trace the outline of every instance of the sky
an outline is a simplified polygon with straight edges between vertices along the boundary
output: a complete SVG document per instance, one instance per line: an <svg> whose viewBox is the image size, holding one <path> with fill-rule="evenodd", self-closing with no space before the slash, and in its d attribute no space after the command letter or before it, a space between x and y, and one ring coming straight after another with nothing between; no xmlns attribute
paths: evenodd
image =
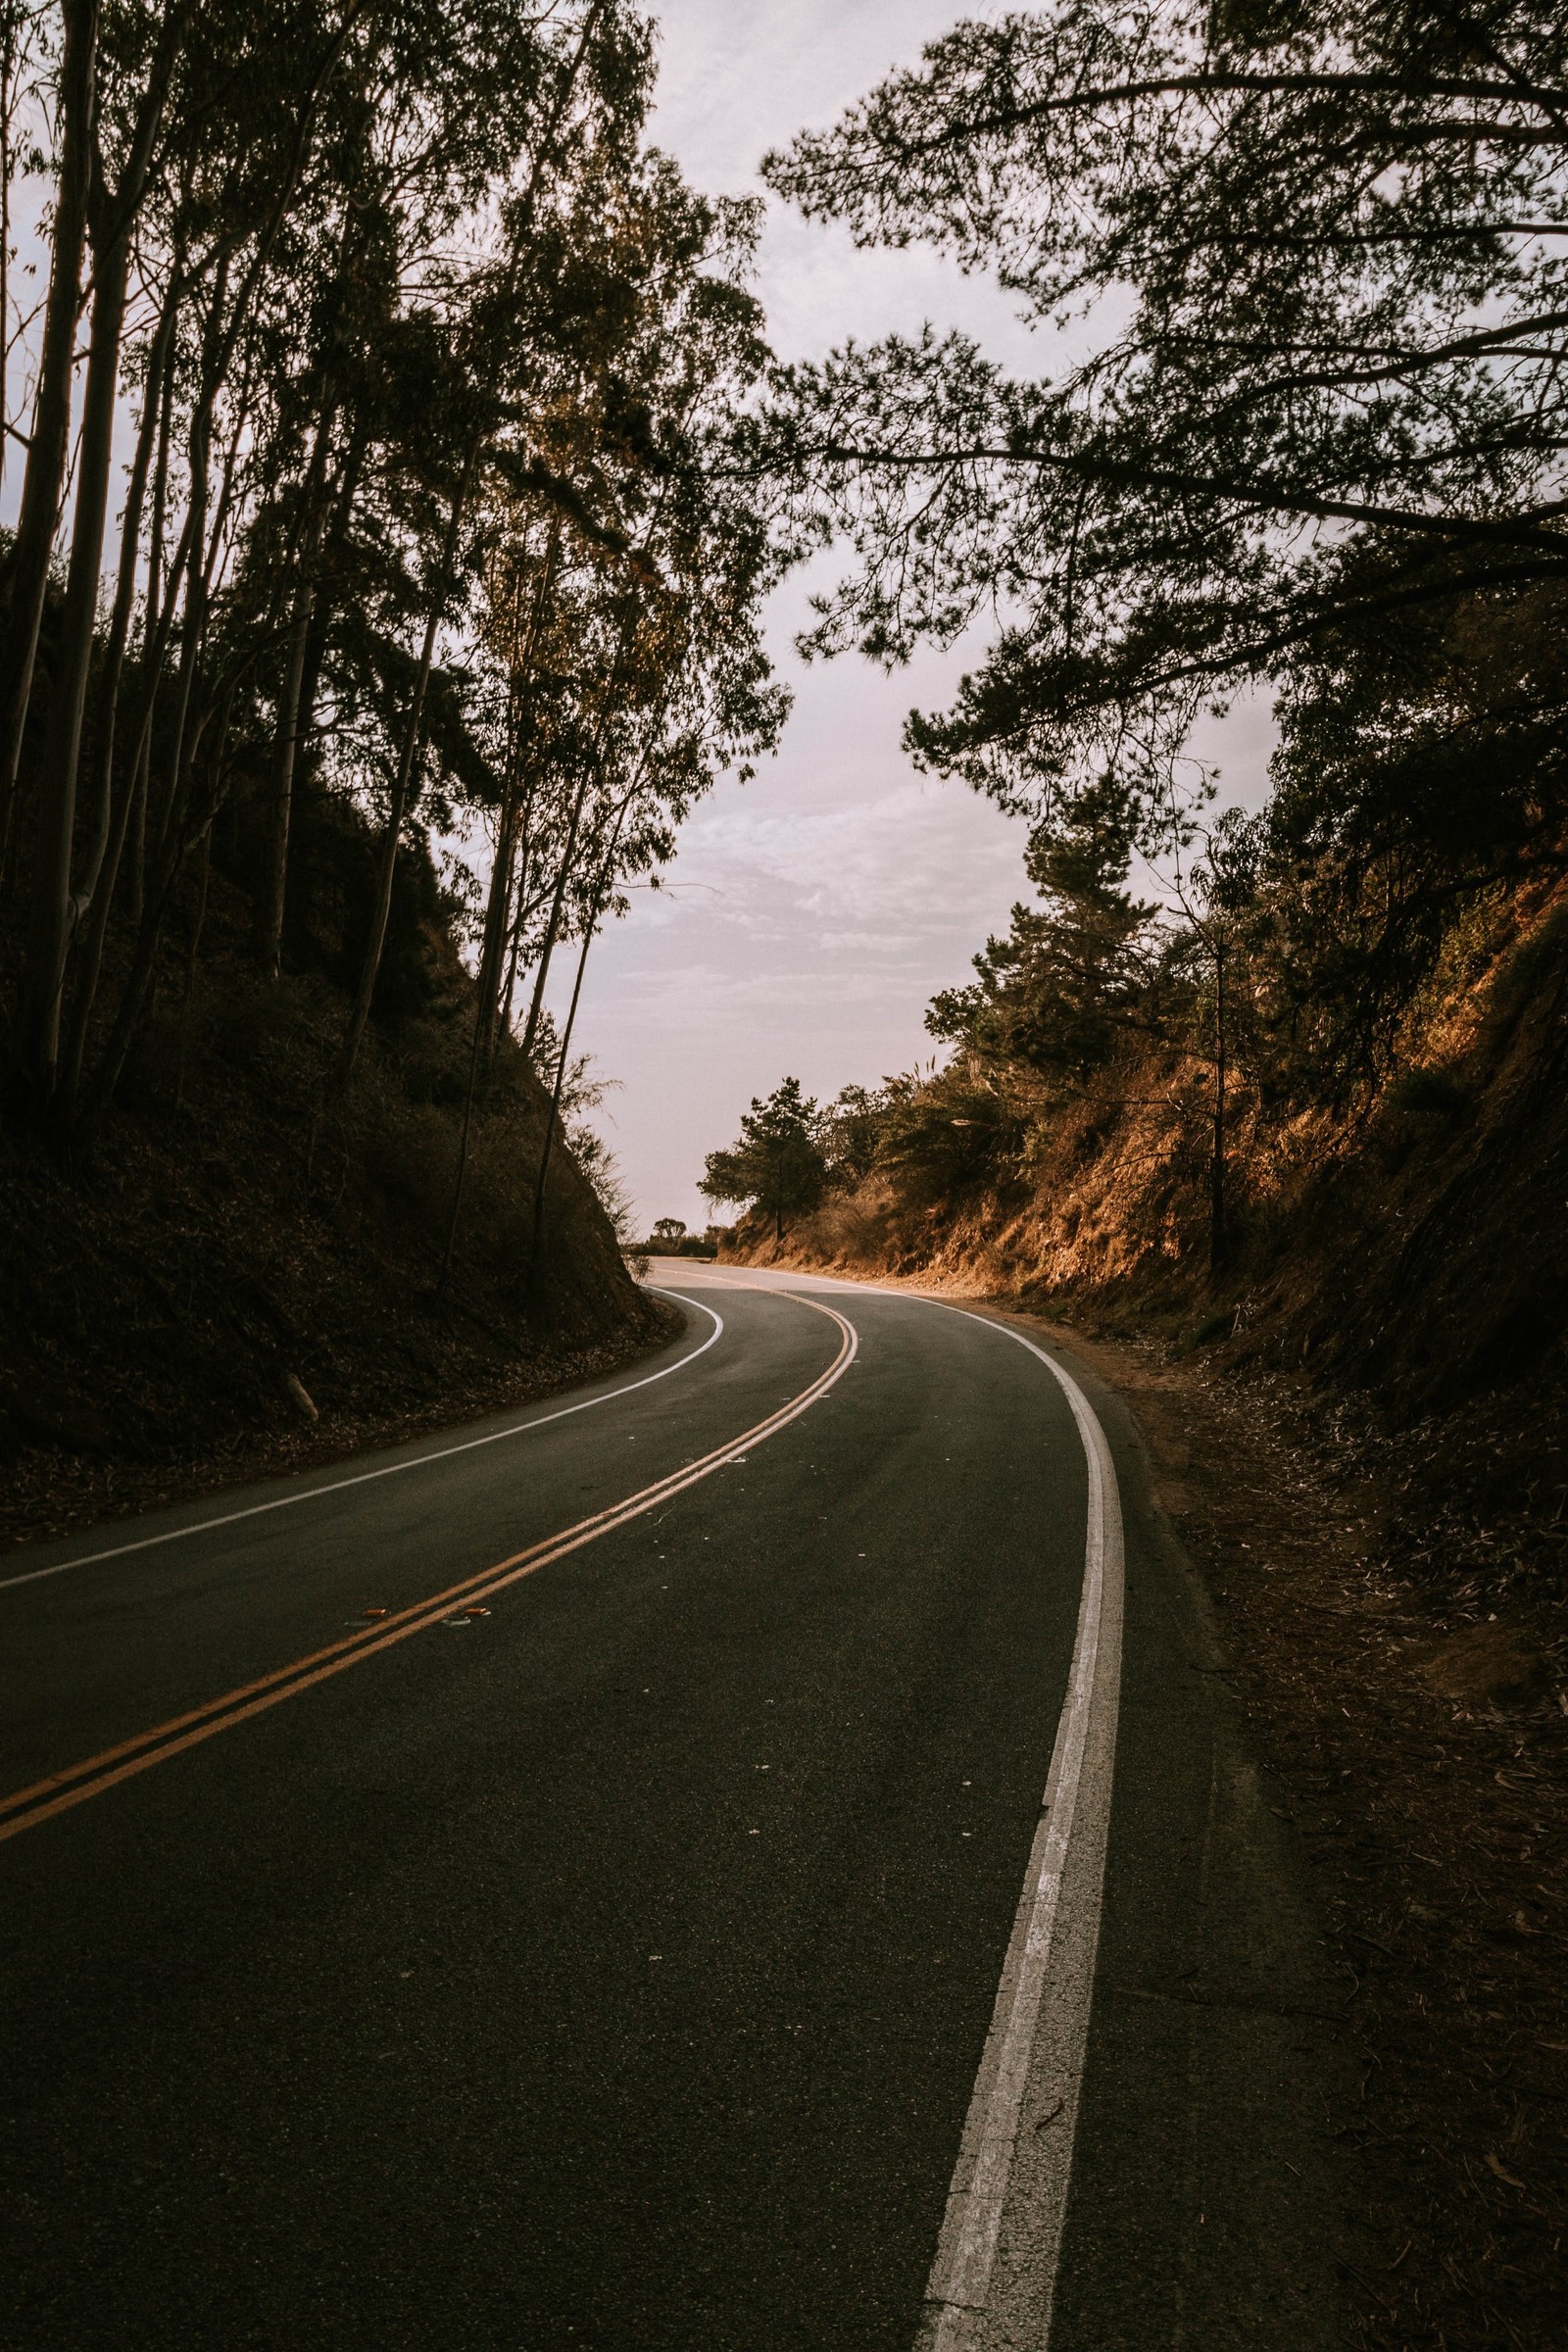
<svg viewBox="0 0 1568 2352"><path fill-rule="evenodd" d="M631 910L592 950L575 1037L612 1085L597 1119L620 1166L641 1231L667 1215L700 1229L715 1214L695 1190L707 1152L731 1143L750 1101L792 1074L818 1100L930 1059L935 1048L921 1025L930 995L968 977L969 959L1022 893L1023 828L962 786L916 775L899 745L906 712L942 707L979 645L924 655L891 677L855 656L805 665L793 651L810 583L797 576L774 595L767 632L777 668L796 699L778 753L747 785L724 779L685 824L665 891L634 893ZM664 0L655 140L678 160L691 183L710 193L760 193L760 158L806 126L820 126L959 17L993 12L943 0ZM769 197L757 286L781 359L817 357L842 340L934 323L961 325L1001 359L1028 366L1033 340L1005 296L928 252L858 253L843 230L811 225ZM1194 748L1223 763L1227 798L1254 799L1270 744L1267 712L1250 710Z"/></svg>

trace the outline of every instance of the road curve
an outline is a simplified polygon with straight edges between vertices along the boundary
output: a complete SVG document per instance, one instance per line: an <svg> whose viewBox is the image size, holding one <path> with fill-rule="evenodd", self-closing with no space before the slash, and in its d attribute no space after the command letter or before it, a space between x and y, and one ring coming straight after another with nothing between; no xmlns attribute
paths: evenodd
<svg viewBox="0 0 1568 2352"><path fill-rule="evenodd" d="M1 2346L438 2347L782 2352L784 2347L1326 2347L1337 2342L1337 2015L1278 1824L1228 1712L1199 1595L1152 1502L1136 1434L1111 1397L1012 1326L906 1294L668 1263L654 1278L684 1300L687 1332L659 1357L558 1401L359 1462L14 1554L0 1566Z"/></svg>

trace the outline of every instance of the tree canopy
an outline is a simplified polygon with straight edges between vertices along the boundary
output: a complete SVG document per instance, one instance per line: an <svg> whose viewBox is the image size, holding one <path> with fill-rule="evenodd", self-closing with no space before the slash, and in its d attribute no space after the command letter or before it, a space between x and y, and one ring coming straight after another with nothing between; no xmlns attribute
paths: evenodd
<svg viewBox="0 0 1568 2352"><path fill-rule="evenodd" d="M798 1079L787 1076L766 1099L755 1098L741 1120L739 1138L730 1148L708 1154L700 1190L710 1201L738 1203L773 1224L776 1241L783 1239L789 1221L813 1209L821 1199L827 1181L827 1164L819 1141L821 1115L815 1102L805 1096Z"/></svg>
<svg viewBox="0 0 1568 2352"><path fill-rule="evenodd" d="M950 640L980 614L995 617L995 644L947 713L912 717L907 740L918 760L1038 812L1059 799L1063 783L1109 765L1143 789L1143 813L1157 833L1169 762L1204 702L1286 672L1348 625L1370 630L1413 611L1560 591L1567 574L1564 242L1568 234L1568 29L1540 0L1198 8L1066 0L1058 6L957 26L840 121L769 159L771 182L815 218L844 220L860 243L927 243L999 279L1038 328L1050 373L1015 381L956 332L854 345L782 376L753 461L791 476L803 545L846 534L858 564L822 606L814 643L900 661L922 634Z"/></svg>
<svg viewBox="0 0 1568 2352"><path fill-rule="evenodd" d="M57 1137L87 1135L121 1082L184 932L198 942L213 863L252 904L255 965L270 979L325 952L350 999L333 1085L350 1084L368 1020L395 995L385 954L402 876L435 830L477 837L485 879L448 869L477 955L470 1104L514 1017L563 1099L572 1035L543 1022L551 958L591 937L671 850L674 824L723 768L745 771L773 744L785 708L760 643L759 606L778 566L761 502L732 461L733 422L768 363L750 274L758 208L700 196L647 140L653 29L628 0L579 0L533 15L487 0L348 0L323 12L277 0L194 10L187 0L49 0L6 13L0 51L0 171L7 201L25 176L49 196L46 298L31 314L7 242L3 463L21 466L19 524L0 556L0 899L6 910L9 1102ZM114 454L122 412L131 448L117 518ZM323 799L353 812L356 825L323 828L310 812Z"/></svg>

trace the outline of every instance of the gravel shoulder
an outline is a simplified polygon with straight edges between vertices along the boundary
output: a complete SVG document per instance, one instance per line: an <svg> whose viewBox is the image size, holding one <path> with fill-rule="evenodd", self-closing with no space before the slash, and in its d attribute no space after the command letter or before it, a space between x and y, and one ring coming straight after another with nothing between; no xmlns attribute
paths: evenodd
<svg viewBox="0 0 1568 2352"><path fill-rule="evenodd" d="M1487 1606L1485 1578L1404 1572L1389 1537L1399 1505L1386 1461L1372 1474L1315 1393L1277 1374L1224 1376L1137 1341L1105 1339L1037 1317L1008 1315L1067 1343L1133 1409L1155 1469L1157 1496L1212 1599L1226 1674L1278 1813L1298 1845L1352 2032L1358 2076L1345 2135L1358 2153L1368 2203L1347 2233L1347 2286L1366 2352L1469 2352L1561 2342L1568 2321L1561 2248L1568 2212L1568 1702L1560 1613L1520 1600L1501 1618Z"/></svg>

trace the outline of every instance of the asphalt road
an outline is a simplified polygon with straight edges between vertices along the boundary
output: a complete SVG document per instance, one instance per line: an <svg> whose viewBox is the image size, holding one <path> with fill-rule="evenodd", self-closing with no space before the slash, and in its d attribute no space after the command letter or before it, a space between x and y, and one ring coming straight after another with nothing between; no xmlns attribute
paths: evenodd
<svg viewBox="0 0 1568 2352"><path fill-rule="evenodd" d="M654 1277L687 1299L686 1334L662 1354L568 1397L400 1450L0 1558L0 2344L6 2352L160 2346L633 2352L1022 2346L1083 2352L1340 2344L1336 2263L1354 2187L1340 2155L1343 1988L1325 1980L1284 1826L1250 1764L1193 1579L1152 1504L1136 1430L1080 1366L1069 1388L1007 1328L906 1296L666 1264ZM1125 1623L1109 1534L1118 1502L1125 1533Z"/></svg>

